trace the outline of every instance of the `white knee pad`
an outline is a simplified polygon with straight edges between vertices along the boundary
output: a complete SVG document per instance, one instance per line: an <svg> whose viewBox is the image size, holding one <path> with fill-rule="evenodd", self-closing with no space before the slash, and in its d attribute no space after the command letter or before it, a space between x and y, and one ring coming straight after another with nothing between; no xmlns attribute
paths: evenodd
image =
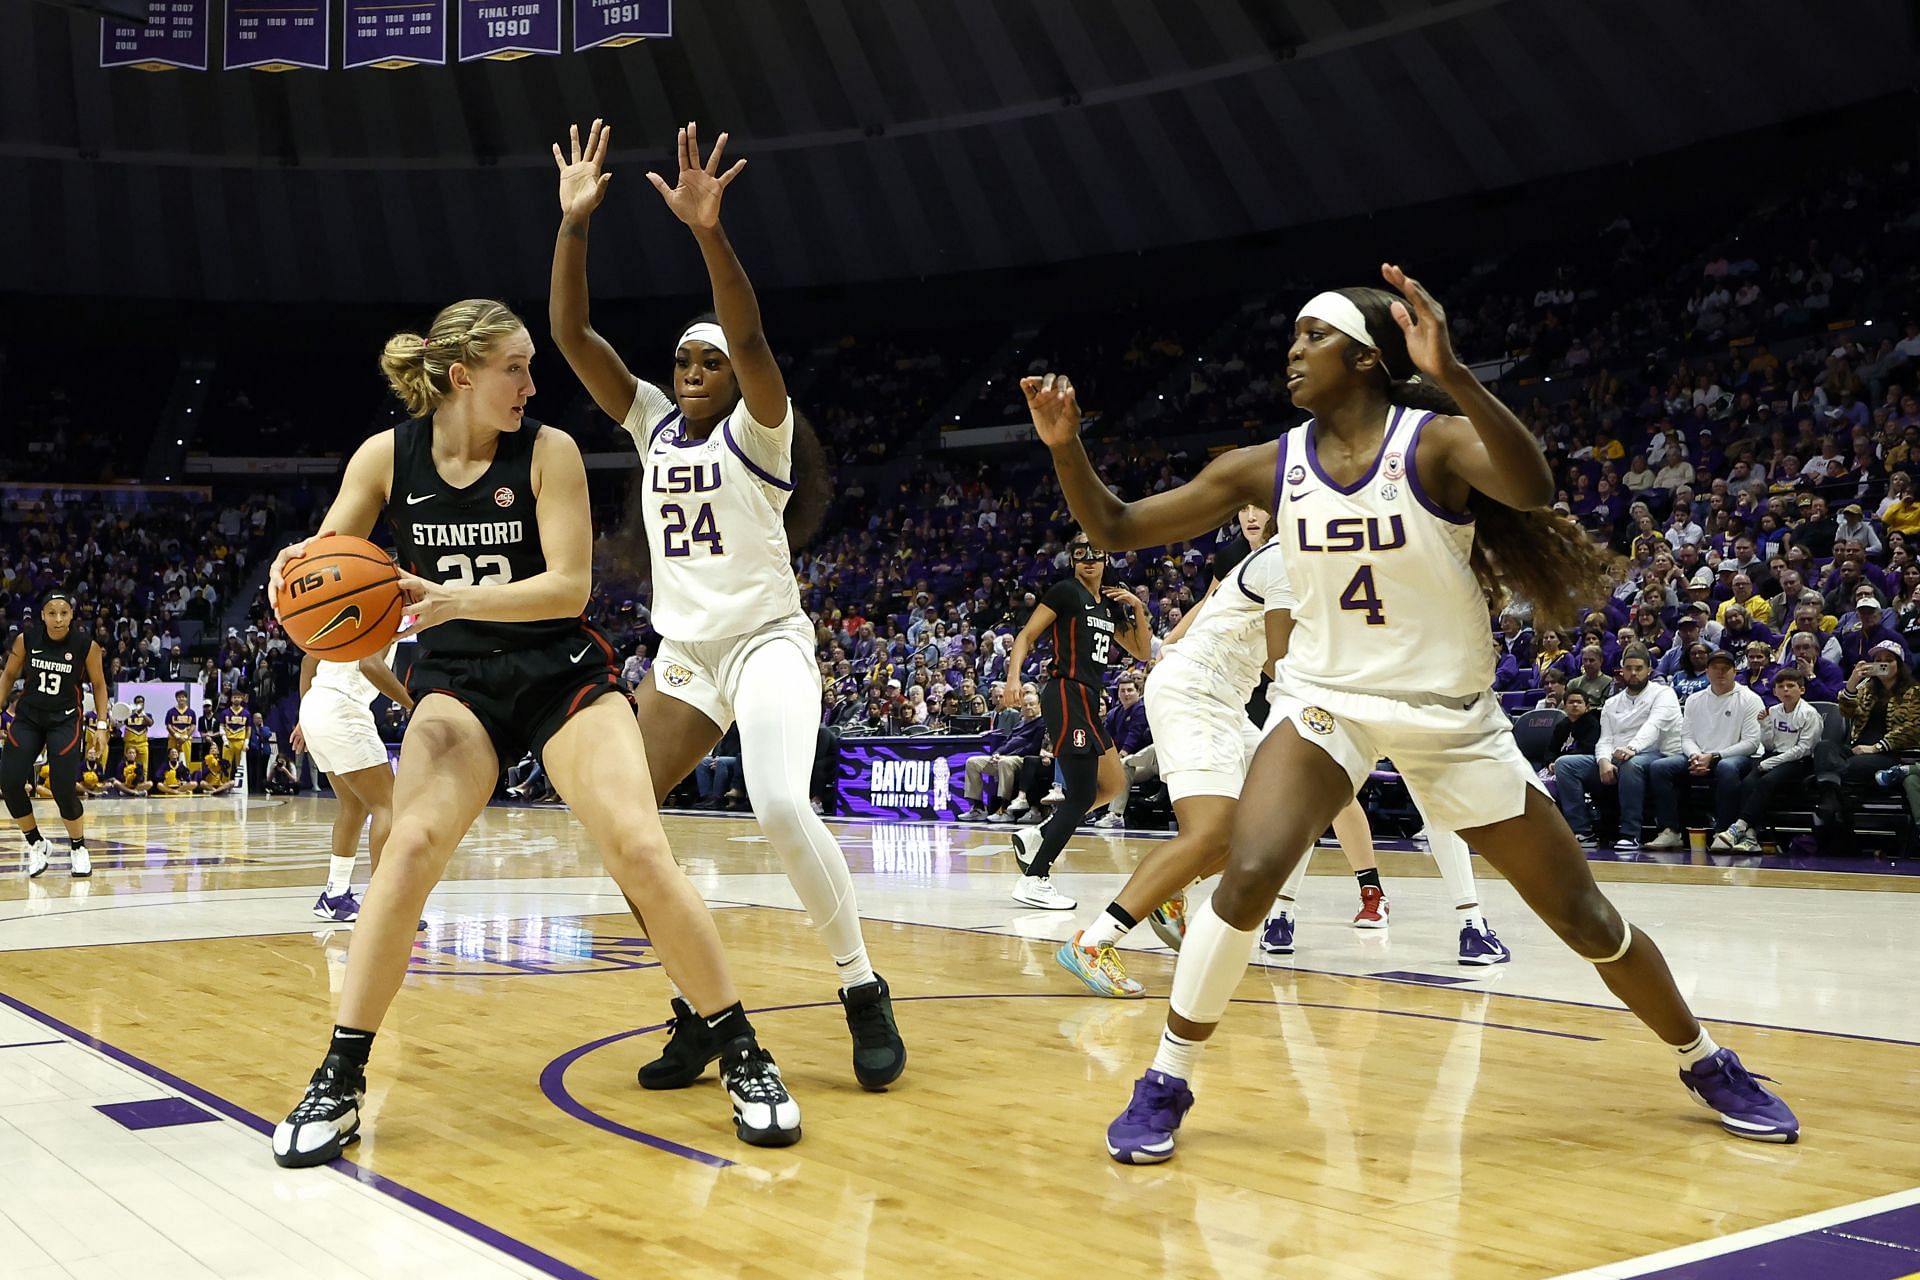
<svg viewBox="0 0 1920 1280"><path fill-rule="evenodd" d="M1171 1011L1192 1022L1211 1025L1220 1021L1250 961L1255 930L1241 931L1232 928L1214 912L1210 899L1193 914L1176 966L1170 999Z"/></svg>

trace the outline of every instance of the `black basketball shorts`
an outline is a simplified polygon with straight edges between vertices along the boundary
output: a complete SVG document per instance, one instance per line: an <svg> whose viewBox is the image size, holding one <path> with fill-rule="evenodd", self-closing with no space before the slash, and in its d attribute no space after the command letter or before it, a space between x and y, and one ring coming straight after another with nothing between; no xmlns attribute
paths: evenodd
<svg viewBox="0 0 1920 1280"><path fill-rule="evenodd" d="M502 771L518 762L529 749L540 758L547 743L568 719L605 694L621 694L613 648L598 630L583 623L577 630L538 647L475 655L420 653L408 674L408 690L417 702L434 693L450 696L471 710L491 739Z"/></svg>
<svg viewBox="0 0 1920 1280"><path fill-rule="evenodd" d="M1041 684L1038 695L1052 752L1057 757L1082 756L1099 756L1114 747L1099 716L1099 691L1093 686L1074 679L1058 677Z"/></svg>

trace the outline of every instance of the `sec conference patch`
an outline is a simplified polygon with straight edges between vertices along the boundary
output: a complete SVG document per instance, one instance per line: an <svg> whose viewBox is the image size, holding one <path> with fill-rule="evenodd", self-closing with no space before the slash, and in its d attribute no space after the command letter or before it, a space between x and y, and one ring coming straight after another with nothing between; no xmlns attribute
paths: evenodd
<svg viewBox="0 0 1920 1280"><path fill-rule="evenodd" d="M1334 717L1330 713L1319 707L1307 707L1300 714L1300 721L1308 729L1318 735L1327 736L1333 732L1335 725Z"/></svg>
<svg viewBox="0 0 1920 1280"><path fill-rule="evenodd" d="M668 663L663 667L664 679L668 686L675 688L684 687L691 679L693 673L688 669L675 663Z"/></svg>

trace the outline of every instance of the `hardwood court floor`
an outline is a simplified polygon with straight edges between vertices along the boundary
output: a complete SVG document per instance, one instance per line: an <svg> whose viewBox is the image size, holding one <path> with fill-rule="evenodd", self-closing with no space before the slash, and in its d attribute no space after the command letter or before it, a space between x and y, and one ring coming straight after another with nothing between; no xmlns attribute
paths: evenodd
<svg viewBox="0 0 1920 1280"><path fill-rule="evenodd" d="M1341 928L1351 883L1327 853L1309 883L1300 967L1253 967L1200 1070L1178 1160L1162 1168L1121 1168L1105 1158L1102 1134L1151 1054L1165 1002L1093 999L1052 963L1054 942L1101 904L1146 842L1083 837L1059 881L1083 901L1079 913L1035 916L1005 901L1011 866L993 829L843 827L878 964L892 984L911 1062L892 1092L868 1095L854 1086L831 970L752 824L713 817L668 820L685 863L718 911L739 986L805 1111L805 1140L789 1151L739 1145L715 1079L676 1094L639 1091L631 1073L664 1041L665 981L582 840L561 813L494 809L484 815L432 905L409 981L375 1049L364 1139L352 1161L592 1276L1063 1276L1538 1277L1598 1266L1914 1186L1920 1161L1914 1009L1904 959L1907 882L1828 877L1739 885L1741 868L1678 868L1704 884L1626 883L1612 889L1632 917L1659 935L1702 1011L1774 1026L1714 1026L1756 1069L1777 1077L1807 1129L1792 1148L1734 1141L1678 1087L1669 1054L1493 882L1485 897L1517 960L1491 975L1452 965L1446 908L1414 856L1390 862L1396 911L1389 941ZM271 1122L286 1112L322 1046L348 937L308 917L327 806L304 801L239 813L232 805L102 813L96 828L113 843L92 886L48 880L0 886L0 993ZM1128 963L1157 998L1168 988L1172 957L1138 950ZM261 1178L277 1172L259 1138Z"/></svg>

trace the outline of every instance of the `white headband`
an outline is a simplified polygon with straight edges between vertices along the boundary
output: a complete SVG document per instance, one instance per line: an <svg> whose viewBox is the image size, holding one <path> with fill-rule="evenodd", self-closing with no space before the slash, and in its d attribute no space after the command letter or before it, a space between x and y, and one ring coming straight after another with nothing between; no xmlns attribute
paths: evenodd
<svg viewBox="0 0 1920 1280"><path fill-rule="evenodd" d="M730 357L730 353L725 333L719 325L709 322L697 322L686 329L676 345L676 349L691 340L698 340Z"/></svg>
<svg viewBox="0 0 1920 1280"><path fill-rule="evenodd" d="M1378 349L1379 344L1372 338L1363 315L1357 305L1344 295L1330 291L1315 295L1300 311L1299 318L1312 317L1324 321L1357 342Z"/></svg>

